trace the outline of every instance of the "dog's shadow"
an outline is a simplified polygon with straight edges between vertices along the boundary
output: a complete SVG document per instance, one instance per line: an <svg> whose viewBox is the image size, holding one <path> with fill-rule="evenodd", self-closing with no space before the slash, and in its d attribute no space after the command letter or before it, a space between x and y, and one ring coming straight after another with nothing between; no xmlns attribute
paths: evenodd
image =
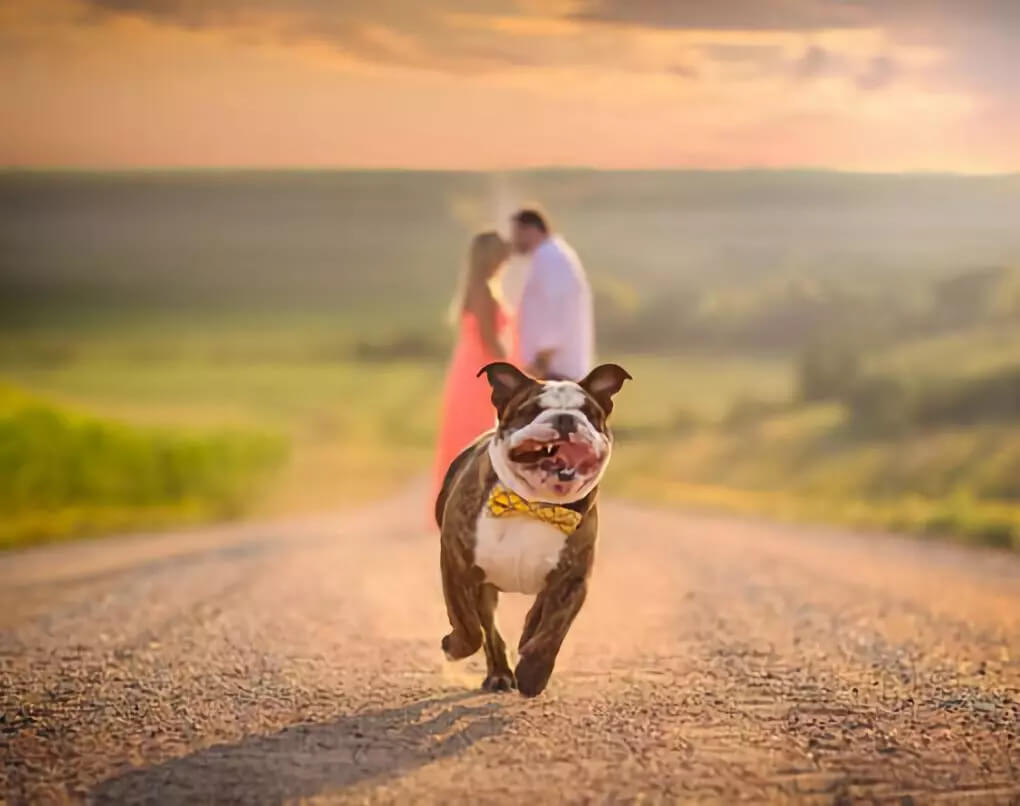
<svg viewBox="0 0 1020 806"><path fill-rule="evenodd" d="M217 745L157 765L135 769L101 782L89 795L91 803L190 803L237 802L278 803L342 790L370 779L384 781L442 758L456 755L481 739L500 733L506 725L498 703L489 701L470 706L459 702L477 695L472 692L460 692L395 708L357 713L330 722L294 725L267 736L251 736L235 744Z"/></svg>

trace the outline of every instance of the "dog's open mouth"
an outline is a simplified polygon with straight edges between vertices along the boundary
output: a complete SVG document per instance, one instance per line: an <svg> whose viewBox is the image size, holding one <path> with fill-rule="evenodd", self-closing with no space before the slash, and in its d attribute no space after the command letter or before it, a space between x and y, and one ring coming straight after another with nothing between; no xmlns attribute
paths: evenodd
<svg viewBox="0 0 1020 806"><path fill-rule="evenodd" d="M598 463L599 457L593 446L585 441L573 441L564 439L545 442L537 440L525 440L510 452L509 457L515 463L535 465L548 472L556 475L562 481L570 481L578 475L587 473Z"/></svg>

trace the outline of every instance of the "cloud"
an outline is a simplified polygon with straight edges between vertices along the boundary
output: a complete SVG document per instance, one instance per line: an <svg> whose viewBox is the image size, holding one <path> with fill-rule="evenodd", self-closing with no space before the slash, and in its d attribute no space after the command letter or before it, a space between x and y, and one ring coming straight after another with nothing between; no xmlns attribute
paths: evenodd
<svg viewBox="0 0 1020 806"><path fill-rule="evenodd" d="M668 74L691 80L698 78L700 74L697 68L687 64L681 64L677 63L666 66L665 70Z"/></svg>
<svg viewBox="0 0 1020 806"><path fill-rule="evenodd" d="M439 0L430 3L417 0L225 0L78 0L88 11L87 20L93 24L107 19L128 17L182 29L234 32L246 40L259 39L295 44L316 43L363 62L389 67L414 68L467 76L520 69L586 69L599 71L650 74L687 81L700 79L705 58L738 59L738 45L730 56L723 45L716 55L688 43L664 42L651 33L621 32L612 26L587 24L568 15L569 4L557 6L555 0Z"/></svg>
<svg viewBox="0 0 1020 806"><path fill-rule="evenodd" d="M786 25L805 26L811 21L832 24L850 17L844 13L831 14L820 0L739 0L708 5L699 2L657 3L646 0L624 3L601 2L571 14L572 6L509 0L348 0L339 3L328 0L78 0L88 11L87 19L94 24L109 18L131 17L186 30L216 30L236 33L246 39L320 44L356 60L382 66L423 69L459 75L474 75L519 69L578 68L620 72L653 73L679 81L706 80L709 76L724 81L786 75L789 59L775 43L755 42L753 32L731 41L713 41L712 36L692 39L672 27L688 23L700 28L744 27L748 20L781 31ZM627 19L629 15L647 27L628 28L603 23Z"/></svg>
<svg viewBox="0 0 1020 806"><path fill-rule="evenodd" d="M800 57L794 62L792 69L795 77L806 80L814 78L822 74L831 64L832 58L830 53L825 49L817 45L813 45L808 47Z"/></svg>
<svg viewBox="0 0 1020 806"><path fill-rule="evenodd" d="M966 92L1008 108L1020 91L1015 44L1020 34L1020 0L794 0L410 0L69 0L87 11L86 19L96 25L112 18L132 17L185 30L215 30L286 45L316 43L357 62L386 67L427 70L461 76L553 69L652 74L678 82L741 82L767 79L812 81L823 78L841 81L854 91L877 93L899 83L912 81L935 89ZM910 52L926 48L932 55L929 64L920 65ZM868 36L878 39L867 46L851 38Z"/></svg>
<svg viewBox="0 0 1020 806"><path fill-rule="evenodd" d="M911 28L922 31L935 31L948 26L968 27L987 22L1015 30L1020 29L1020 4L1014 0L839 0L717 0L711 3L700 0L589 0L571 15L574 19L593 22L620 23L663 29L706 30L814 31L828 29L874 27L893 29Z"/></svg>
<svg viewBox="0 0 1020 806"><path fill-rule="evenodd" d="M444 0L440 3L423 3L416 0L347 0L338 3L327 0L81 0L93 21L107 17L126 16L187 29L213 29L231 31L288 42L318 42L365 61L390 65L428 67L445 71L482 71L502 66L519 66L530 62L526 49L516 50L498 46L484 31L470 31L452 23L459 15L486 15L513 14L518 8L512 0Z"/></svg>
<svg viewBox="0 0 1020 806"><path fill-rule="evenodd" d="M892 58L886 55L881 55L873 58L865 71L857 77L856 84L860 89L869 91L881 89L889 85L896 78L898 71L898 65Z"/></svg>
<svg viewBox="0 0 1020 806"><path fill-rule="evenodd" d="M593 0L573 12L572 19L593 24L615 24L652 30L701 31L790 32L808 37L831 30L875 30L886 38L886 47L862 70L828 48L812 43L789 69L796 78L811 79L827 73L848 76L861 91L878 91L913 72L913 77L934 87L969 92L1002 106L1014 106L1020 89L1020 72L1016 68L1016 44L1020 36L1020 0L794 0ZM927 48L935 55L929 68L917 71L896 56L898 48Z"/></svg>
<svg viewBox="0 0 1020 806"><path fill-rule="evenodd" d="M769 44L709 44L700 49L714 61L736 63L747 63L760 64L770 62L775 63L781 55L781 50L778 46Z"/></svg>
<svg viewBox="0 0 1020 806"><path fill-rule="evenodd" d="M815 30L827 28L857 27L868 23L859 3L823 0L735 0L708 2L701 0L593 0L572 15L574 19L588 22L621 23L666 29L705 30Z"/></svg>

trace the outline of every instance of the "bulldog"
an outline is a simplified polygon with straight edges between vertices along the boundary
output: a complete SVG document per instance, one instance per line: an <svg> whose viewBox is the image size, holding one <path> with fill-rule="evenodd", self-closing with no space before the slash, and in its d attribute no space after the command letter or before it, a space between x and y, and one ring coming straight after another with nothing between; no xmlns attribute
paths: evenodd
<svg viewBox="0 0 1020 806"><path fill-rule="evenodd" d="M491 387L491 398L498 418L495 428L479 437L451 463L436 502L435 515L441 531L440 570L451 632L442 639L441 646L450 661L469 657L483 646L488 670L482 687L490 692L517 689L525 696L537 696L546 687L562 642L585 599L597 539L597 489L611 454L613 439L607 424L615 395L631 376L615 363L596 367L580 382L534 379L506 362L496 362L481 368ZM496 625L495 612L500 591L536 595L523 626L516 669L510 670L505 643Z"/></svg>

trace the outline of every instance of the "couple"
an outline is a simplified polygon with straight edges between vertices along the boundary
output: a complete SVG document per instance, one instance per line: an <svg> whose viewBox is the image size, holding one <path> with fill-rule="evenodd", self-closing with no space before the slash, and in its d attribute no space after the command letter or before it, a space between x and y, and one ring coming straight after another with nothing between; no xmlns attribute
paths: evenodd
<svg viewBox="0 0 1020 806"><path fill-rule="evenodd" d="M490 400L491 390L487 380L476 375L489 362L506 360L537 377L579 380L592 368L594 340L591 291L583 268L574 250L561 238L552 233L544 215L535 209L521 209L512 218L512 237L508 245L495 230L480 233L473 239L459 290L451 309L458 325L458 337L446 378L434 478L434 492L438 492L447 469L455 457L480 434L494 426L495 415ZM515 319L499 297L497 281L511 250L530 257L530 265Z"/></svg>

